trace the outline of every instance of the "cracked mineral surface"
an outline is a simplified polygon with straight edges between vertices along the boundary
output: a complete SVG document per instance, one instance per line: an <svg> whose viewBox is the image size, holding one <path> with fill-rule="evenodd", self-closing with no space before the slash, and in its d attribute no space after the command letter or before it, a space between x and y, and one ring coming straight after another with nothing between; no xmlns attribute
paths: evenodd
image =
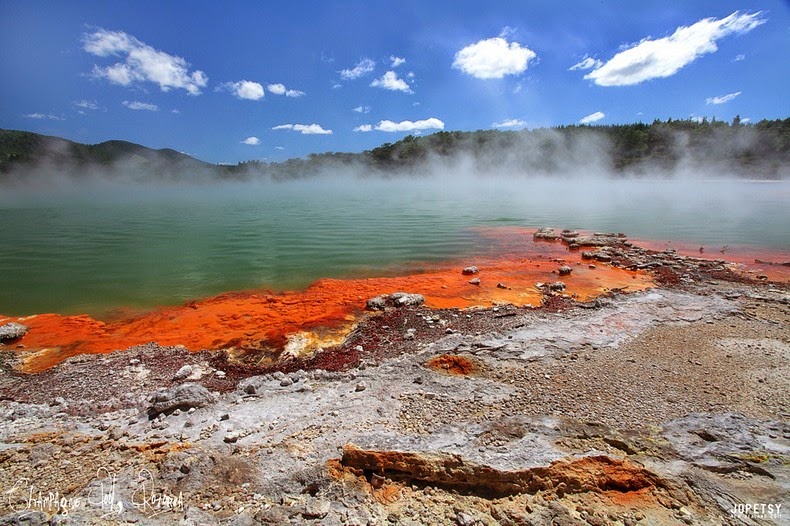
<svg viewBox="0 0 790 526"><path fill-rule="evenodd" d="M592 243L589 250L605 252L610 261L596 260L595 264L647 269L656 285L636 292L614 290L594 298L574 298L571 292L539 287L540 308L501 304L484 308L443 308L381 300L381 309L362 315L348 335L312 354L288 356L278 361L260 361L254 355L209 349L197 352L150 343L107 354L78 354L37 373L24 372L24 354L11 343L2 349L0 380L0 524L268 524L539 525L790 524L790 295L787 282L755 279L721 263L628 245L616 233L594 241L565 231L549 243ZM478 276L484 279L488 269L480 263ZM580 264L564 280L575 280Z"/></svg>

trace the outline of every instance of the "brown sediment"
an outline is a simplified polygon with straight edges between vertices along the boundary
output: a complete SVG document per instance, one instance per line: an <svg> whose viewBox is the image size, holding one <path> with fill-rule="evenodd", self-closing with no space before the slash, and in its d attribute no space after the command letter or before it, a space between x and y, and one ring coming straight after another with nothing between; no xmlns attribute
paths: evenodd
<svg viewBox="0 0 790 526"><path fill-rule="evenodd" d="M531 230L523 228L498 229L479 229L480 235L491 240L491 254L477 256L465 263L478 265L480 283L474 286L461 271L465 264L437 266L419 274L361 279L321 279L302 291L276 293L260 291L231 292L178 306L161 308L136 317L105 322L86 315L68 316L45 314L21 318L0 317L0 324L17 320L31 329L18 342L23 372L41 372L72 356L91 353L106 353L149 342L167 346L183 346L192 351L207 349L227 349L232 359L253 356L258 365L275 363L283 353L302 359L316 349L339 344L352 329L364 311L366 300L377 295L404 291L423 295L429 308L456 308L487 307L499 304L540 306L545 294L536 287L536 283L551 282L558 280L557 269L563 265L572 266L573 274L562 278L568 287L562 293L579 301L588 301L613 289L642 290L653 285L651 276L643 271L631 271L603 265L591 269L578 252L569 251L559 243L537 243L532 241Z"/></svg>
<svg viewBox="0 0 790 526"><path fill-rule="evenodd" d="M471 359L465 356L457 355L443 354L431 358L426 362L426 366L432 369L448 374L466 376L471 375L477 372L478 368L477 364Z"/></svg>

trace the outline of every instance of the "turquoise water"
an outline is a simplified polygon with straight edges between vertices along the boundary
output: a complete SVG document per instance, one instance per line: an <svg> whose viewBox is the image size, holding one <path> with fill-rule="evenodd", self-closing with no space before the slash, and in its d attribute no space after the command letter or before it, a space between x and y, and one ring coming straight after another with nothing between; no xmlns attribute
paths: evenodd
<svg viewBox="0 0 790 526"><path fill-rule="evenodd" d="M490 241L479 235L475 227L548 225L592 230L623 231L634 237L697 242L710 246L748 244L790 250L790 182L552 180L484 178L456 180L448 179L371 181L344 179L281 183L156 188L90 187L77 192L54 189L20 192L0 189L0 314L21 315L42 312L105 314L120 307L143 308L177 303L226 291L255 288L298 289L321 277L371 276L418 270L426 263L460 259L490 249Z"/></svg>

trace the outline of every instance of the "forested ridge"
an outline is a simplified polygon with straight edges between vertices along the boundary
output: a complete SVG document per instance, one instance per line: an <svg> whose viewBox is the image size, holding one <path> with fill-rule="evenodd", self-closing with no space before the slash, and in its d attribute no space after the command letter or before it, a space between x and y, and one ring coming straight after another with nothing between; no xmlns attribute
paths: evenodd
<svg viewBox="0 0 790 526"><path fill-rule="evenodd" d="M232 165L211 165L170 149L155 150L124 141L109 141L95 145L86 145L24 131L0 130L0 179L23 178L43 167L75 172L89 168L98 171L122 166L125 170L145 173L144 179L189 179L198 172L202 178L237 179L265 178L279 180L312 177L323 173L354 169L364 176L419 175L434 169L462 166L477 173L499 173L531 175L571 174L593 169L611 174L640 175L684 169L705 170L725 170L731 175L774 178L787 177L790 171L790 118L744 123L737 117L731 122L712 120L673 120L617 125L576 125L513 131L491 130L465 131L443 131L423 136L409 135L397 141L358 153L325 152L280 162L248 161Z"/></svg>

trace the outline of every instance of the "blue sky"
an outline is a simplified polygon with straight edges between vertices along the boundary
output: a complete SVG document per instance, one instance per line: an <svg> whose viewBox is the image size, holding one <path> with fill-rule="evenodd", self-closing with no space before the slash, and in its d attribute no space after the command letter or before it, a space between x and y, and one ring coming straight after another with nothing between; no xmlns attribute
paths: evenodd
<svg viewBox="0 0 790 526"><path fill-rule="evenodd" d="M280 2L136 1L132 2L0 0L0 128L28 130L92 144L118 138L157 148L173 148L212 163L234 163L252 159L281 160L323 151L360 151L413 134L428 134L439 130L520 129L579 123L617 124L668 118L764 119L790 117L790 8L786 1L547 1L299 1Z"/></svg>

